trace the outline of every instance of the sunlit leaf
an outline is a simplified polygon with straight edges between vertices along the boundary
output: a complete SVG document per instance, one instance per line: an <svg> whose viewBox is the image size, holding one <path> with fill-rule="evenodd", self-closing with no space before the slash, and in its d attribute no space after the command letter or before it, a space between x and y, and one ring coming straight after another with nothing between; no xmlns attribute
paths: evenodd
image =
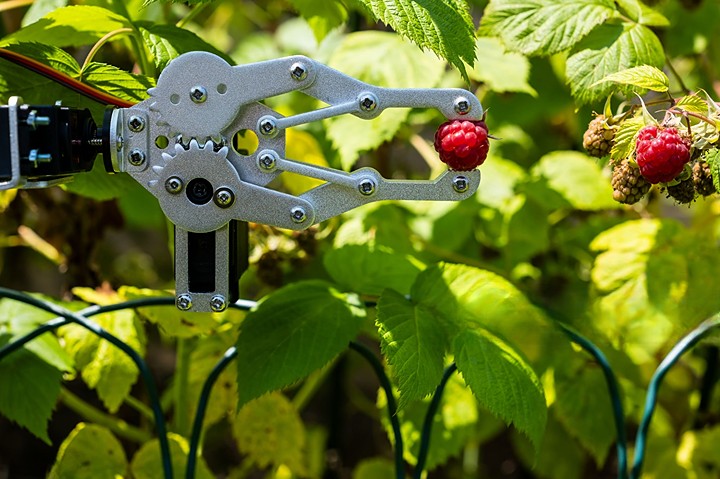
<svg viewBox="0 0 720 479"><path fill-rule="evenodd" d="M80 423L75 428L65 439L61 445L54 465L48 477L50 479L75 479L120 478L126 476L128 464L121 442L108 429L99 425Z"/></svg>

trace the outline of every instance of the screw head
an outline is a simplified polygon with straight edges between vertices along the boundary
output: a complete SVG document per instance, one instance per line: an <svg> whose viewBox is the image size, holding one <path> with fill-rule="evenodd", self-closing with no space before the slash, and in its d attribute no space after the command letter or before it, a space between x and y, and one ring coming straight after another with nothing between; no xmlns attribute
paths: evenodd
<svg viewBox="0 0 720 479"><path fill-rule="evenodd" d="M305 212L304 208L300 207L295 207L291 209L291 217L293 221L294 222L299 224L305 222L307 218L306 212Z"/></svg>
<svg viewBox="0 0 720 479"><path fill-rule="evenodd" d="M272 154L268 153L262 153L258 158L258 166L263 170L268 171L273 171L276 167L276 158Z"/></svg>
<svg viewBox="0 0 720 479"><path fill-rule="evenodd" d="M360 109L367 112L374 111L377 107L377 102L378 104L377 98L372 93L367 93L360 96L358 100Z"/></svg>
<svg viewBox="0 0 720 479"><path fill-rule="evenodd" d="M192 297L188 294L181 294L176 297L176 304L177 308L183 311L189 311L192 307Z"/></svg>
<svg viewBox="0 0 720 479"><path fill-rule="evenodd" d="M361 194L365 196L369 196L374 194L376 189L376 184L374 180L369 178L366 178L361 180L358 184L358 189Z"/></svg>
<svg viewBox="0 0 720 479"><path fill-rule="evenodd" d="M221 208L228 208L233 205L235 200L235 196L233 192L228 188L223 187L217 189L214 195L214 201L217 206Z"/></svg>
<svg viewBox="0 0 720 479"><path fill-rule="evenodd" d="M468 114L471 110L471 105L468 99L464 97L458 97L454 103L454 109L458 114L463 115Z"/></svg>
<svg viewBox="0 0 720 479"><path fill-rule="evenodd" d="M290 73L292 78L297 81L302 81L306 79L308 75L308 69L302 62L298 62L291 65L290 69Z"/></svg>
<svg viewBox="0 0 720 479"><path fill-rule="evenodd" d="M141 166L145 161L145 155L143 151L138 149L133 149L128 156L128 160L132 166Z"/></svg>
<svg viewBox="0 0 720 479"><path fill-rule="evenodd" d="M211 308L213 312L220 312L224 311L227 307L227 303L225 297L221 295L216 295L211 298L210 303Z"/></svg>
<svg viewBox="0 0 720 479"><path fill-rule="evenodd" d="M259 122L259 127L260 133L264 136L269 137L274 137L277 133L277 124L274 118L270 117L264 117Z"/></svg>
<svg viewBox="0 0 720 479"><path fill-rule="evenodd" d="M128 121L128 127L131 131L135 132L139 132L143 130L145 126L145 120L141 117L136 115L132 115Z"/></svg>
<svg viewBox="0 0 720 479"><path fill-rule="evenodd" d="M191 100L195 103L204 103L207 99L207 90L202 86L193 86L190 91L190 96Z"/></svg>
<svg viewBox="0 0 720 479"><path fill-rule="evenodd" d="M168 178L165 182L165 187L167 192L173 194L177 194L182 192L184 186L182 181L179 177L173 176Z"/></svg>
<svg viewBox="0 0 720 479"><path fill-rule="evenodd" d="M467 178L463 176L456 176L453 180L453 189L459 193L463 193L467 192L470 186L469 182Z"/></svg>

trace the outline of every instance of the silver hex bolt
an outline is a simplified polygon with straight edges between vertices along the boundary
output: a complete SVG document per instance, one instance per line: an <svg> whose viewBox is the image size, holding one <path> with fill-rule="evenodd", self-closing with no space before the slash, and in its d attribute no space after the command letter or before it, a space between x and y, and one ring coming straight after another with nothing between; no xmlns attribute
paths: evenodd
<svg viewBox="0 0 720 479"><path fill-rule="evenodd" d="M366 178L361 180L358 184L358 189L361 194L365 196L370 196L374 194L376 190L376 184L374 180L369 178Z"/></svg>
<svg viewBox="0 0 720 479"><path fill-rule="evenodd" d="M218 207L223 208L228 208L233 205L235 200L235 196L233 192L229 188L223 187L216 190L213 198L214 202Z"/></svg>
<svg viewBox="0 0 720 479"><path fill-rule="evenodd" d="M131 115L128 121L128 128L133 132L141 132L145 127L145 121L142 117L135 115Z"/></svg>
<svg viewBox="0 0 720 479"><path fill-rule="evenodd" d="M276 167L276 160L275 156L268 152L259 155L258 160L258 164L259 168L267 172L273 171Z"/></svg>
<svg viewBox="0 0 720 479"><path fill-rule="evenodd" d="M290 69L290 73L292 78L297 81L302 81L306 79L308 75L308 69L305 64L300 62L296 62L291 65Z"/></svg>
<svg viewBox="0 0 720 479"><path fill-rule="evenodd" d="M227 307L227 302L224 296L220 295L214 295L210 301L210 305L213 312L220 312L224 311Z"/></svg>
<svg viewBox="0 0 720 479"><path fill-rule="evenodd" d="M258 124L260 133L264 136L269 137L274 137L277 133L277 124L274 118L270 117L261 118Z"/></svg>
<svg viewBox="0 0 720 479"><path fill-rule="evenodd" d="M204 103L207 99L207 90L202 86L197 85L191 88L190 92L190 96L191 100L195 103Z"/></svg>
<svg viewBox="0 0 720 479"><path fill-rule="evenodd" d="M177 308L183 311L187 311L191 309L193 304L192 303L192 297L188 294L181 294L176 297L176 304Z"/></svg>
<svg viewBox="0 0 720 479"><path fill-rule="evenodd" d="M175 176L170 176L165 182L165 188L168 193L173 194L178 194L182 192L184 187L183 181L179 177Z"/></svg>
<svg viewBox="0 0 720 479"><path fill-rule="evenodd" d="M464 97L457 97L454 103L454 109L458 114L463 115L468 114L471 110L471 105L468 99Z"/></svg>
<svg viewBox="0 0 720 479"><path fill-rule="evenodd" d="M358 99L359 106L362 111L370 112L375 110L377 108L378 100L376 96L371 93L363 93Z"/></svg>
<svg viewBox="0 0 720 479"><path fill-rule="evenodd" d="M293 207L291 210L291 217L294 223L302 223L306 221L307 217L306 210L305 212L304 208L297 206L299 207Z"/></svg>
<svg viewBox="0 0 720 479"><path fill-rule="evenodd" d="M467 192L470 186L468 179L464 176L459 175L455 177L452 182L454 190L459 193L463 193Z"/></svg>
<svg viewBox="0 0 720 479"><path fill-rule="evenodd" d="M140 166L144 164L146 159L145 154L142 150L136 149L132 149L128 156L128 160L132 166Z"/></svg>

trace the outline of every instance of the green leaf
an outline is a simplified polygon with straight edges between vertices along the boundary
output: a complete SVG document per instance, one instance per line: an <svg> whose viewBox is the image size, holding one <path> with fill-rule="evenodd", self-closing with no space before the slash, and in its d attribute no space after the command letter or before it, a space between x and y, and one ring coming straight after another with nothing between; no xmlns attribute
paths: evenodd
<svg viewBox="0 0 720 479"><path fill-rule="evenodd" d="M394 464L388 459L377 457L379 458L366 459L360 462L353 471L352 479L396 479Z"/></svg>
<svg viewBox="0 0 720 479"><path fill-rule="evenodd" d="M156 479L164 476L159 443L158 439L154 439L146 443L135 453L130 465L130 469L133 479ZM178 434L172 433L168 433L168 437L173 471L175 477L185 477L187 458L189 446L187 440ZM202 456L198 456L196 463L196 470L195 477L199 479L214 479L215 477L208 468Z"/></svg>
<svg viewBox="0 0 720 479"><path fill-rule="evenodd" d="M237 442L238 448L254 464L263 469L271 466L276 467L283 465L287 467L294 473L303 477L307 475L306 452L306 431L298 411L284 395L278 392L274 392L263 396L245 404L238 413L232 425L233 434Z"/></svg>
<svg viewBox="0 0 720 479"><path fill-rule="evenodd" d="M129 393L138 376L138 370L135 364L125 353L108 341L100 339L93 333L79 326L70 325L63 328L62 333L68 351L73 355L78 367L82 372L82 378L91 389L96 389L100 398L109 411L116 412ZM144 351L144 334L136 321L136 315L131 309L94 316L92 320L142 355Z"/></svg>
<svg viewBox="0 0 720 479"><path fill-rule="evenodd" d="M191 31L171 25L156 24L151 22L141 22L135 23L151 55L155 65L159 71L165 68L168 62L182 54L193 51L206 51L212 53L221 57L230 64L234 63L231 58L210 44L206 42Z"/></svg>
<svg viewBox="0 0 720 479"><path fill-rule="evenodd" d="M160 330L169 337L188 338L210 333L218 327L218 321L212 313L191 313L180 311L174 306L153 306L145 308L139 308L138 312L142 317L159 326ZM123 286L117 292L127 300L157 297L166 297L170 295L166 292L128 286Z"/></svg>
<svg viewBox="0 0 720 479"><path fill-rule="evenodd" d="M665 61L663 47L656 35L647 27L637 24L604 24L598 27L576 46L567 61L566 73L573 97L581 104L603 100L618 87L611 84L603 83L593 86L608 75L640 65L647 65L661 68Z"/></svg>
<svg viewBox="0 0 720 479"><path fill-rule="evenodd" d="M720 473L720 461L712 445L717 443L720 438L720 427L715 425L707 427L701 430L693 431L688 431L683 434L680 447L682 452L678 452L678 462L687 469L693 472L692 477L696 477L699 479L711 479Z"/></svg>
<svg viewBox="0 0 720 479"><path fill-rule="evenodd" d="M346 35L329 60L329 66L358 79L377 86L400 88L429 88L436 87L442 78L444 67L442 63L428 54L419 51L395 35L387 32L367 31L353 33ZM340 153L342 167L349 170L357 160L359 153L376 148L385 141L391 140L408 117L409 109L392 109L384 111L377 119L363 120L351 115L344 115L326 120L327 134L333 145Z"/></svg>
<svg viewBox="0 0 720 479"><path fill-rule="evenodd" d="M237 341L238 358L237 363L239 407L267 392L277 390L292 384L325 365L348 347L349 342L356 336L366 316L366 311L356 296L342 294L328 284L318 281L308 281L295 283L280 289L265 298L243 321Z"/></svg>
<svg viewBox="0 0 720 479"><path fill-rule="evenodd" d="M712 111L708 101L695 94L687 95L677 100L675 107L680 110L705 115Z"/></svg>
<svg viewBox="0 0 720 479"><path fill-rule="evenodd" d="M0 333L8 333L12 335L12 339L16 339L35 330L40 325L56 317L57 316L21 302L5 299L0 302ZM63 372L74 372L74 362L72 357L62 348L55 335L46 333L24 345L24 349L32 352L39 358Z"/></svg>
<svg viewBox="0 0 720 479"><path fill-rule="evenodd" d="M59 8L67 6L69 0L34 0L29 8L23 17L21 25L24 27L38 20L47 14Z"/></svg>
<svg viewBox="0 0 720 479"><path fill-rule="evenodd" d="M570 151L555 151L542 157L531 171L534 176L546 179L549 186L563 196L574 209L591 211L618 208L617 204L612 198L612 187L600 168L594 160L583 153Z"/></svg>
<svg viewBox="0 0 720 479"><path fill-rule="evenodd" d="M312 29L317 41L320 42L326 37L329 32L343 24L347 19L348 14L347 11L341 2L336 0L290 0L290 2L297 11L305 18Z"/></svg>
<svg viewBox="0 0 720 479"><path fill-rule="evenodd" d="M0 389L0 414L30 431L34 435L49 445L51 444L47 431L48 423L60 392L62 373L23 347L0 361L0 377L4 383ZM6 335L0 335L0 347L6 345L10 338Z"/></svg>
<svg viewBox="0 0 720 479"><path fill-rule="evenodd" d="M476 50L478 59L469 74L471 79L485 83L490 90L497 92L518 92L527 93L534 97L538 96L536 90L528 83L530 72L530 62L526 57L520 54L506 51L504 46L498 38L480 37L476 41Z"/></svg>
<svg viewBox="0 0 720 479"><path fill-rule="evenodd" d="M637 134L645 125L645 120L641 114L633 118L629 118L620 123L619 127L615 134L614 141L611 151L611 159L614 161L620 161L631 157L635 149Z"/></svg>
<svg viewBox="0 0 720 479"><path fill-rule="evenodd" d="M615 3L611 0L579 0L575 1L557 0L539 0L527 1L505 0L493 0L488 4L481 21L479 34L485 36L498 36L510 50L520 52L527 55L550 55L570 49L598 25L602 23L615 13Z"/></svg>
<svg viewBox="0 0 720 479"><path fill-rule="evenodd" d="M475 27L466 2L462 0L358 0L378 19L391 27L401 35L407 38L424 50L430 49L439 56L448 60L467 79L465 63L472 65L475 60L474 42L475 38Z"/></svg>
<svg viewBox="0 0 720 479"><path fill-rule="evenodd" d="M408 293L413 282L421 269L420 263L409 256L395 253L387 248L364 245L347 245L331 250L324 256L323 261L325 268L334 281L354 292L359 294L380 295L387 287L403 293Z"/></svg>
<svg viewBox="0 0 720 479"><path fill-rule="evenodd" d="M142 101L148 98L147 90L155 86L155 79L142 75L137 75L129 73L114 66L96 62L92 62L83 69L82 74L83 81L103 91L121 99L138 102Z"/></svg>
<svg viewBox="0 0 720 479"><path fill-rule="evenodd" d="M445 352L450 344L440 319L425 307L413 304L397 291L385 290L378 303L376 323L380 334L382 351L392 369L400 393L399 407L403 408L410 401L421 399L434 391L441 379L443 373Z"/></svg>
<svg viewBox="0 0 720 479"><path fill-rule="evenodd" d="M681 223L671 220L645 220L627 221L603 232L591 244L591 250L598 253L592 268L591 277L594 292L593 305L593 325L614 344L621 344L626 352L637 362L654 360L654 354L668 342L678 337L686 328L696 326L700 321L720 309L720 299L715 293L720 287L720 254L707 240L688 230Z"/></svg>
<svg viewBox="0 0 720 479"><path fill-rule="evenodd" d="M512 342L514 346L522 348L523 353L533 361L539 360L542 356L548 334L556 335L556 328L550 324L542 313L530 303L524 295L510 282L494 273L469 266L442 263L435 266L429 267L419 275L411 291L413 301L431 311L443 320L450 335L456 334L470 328L482 327Z"/></svg>
<svg viewBox="0 0 720 479"><path fill-rule="evenodd" d="M452 347L458 369L480 403L492 413L507 423L511 423L520 431L527 435L537 450L542 440L547 413L544 391L536 374L521 354L497 336L484 329L466 329L456 336Z"/></svg>
<svg viewBox="0 0 720 479"><path fill-rule="evenodd" d="M478 430L491 422L492 426L491 436L501 428L502 424L494 424L493 416L485 415L479 419L480 413L475 397L459 375L455 373L448 381L437 411L433 419L433 426L430 437L430 447L427 458L426 469L431 470L445 463L451 458L459 456L469 441L478 438ZM411 401L408 405L397 413L401 426L401 432L405 449L404 456L406 461L411 464L416 464L420 446L420 440L426 414L431 398L426 398L422 400ZM387 399L383 390L379 388L377 406L381 413L381 419L390 440L394 442L394 434L386 412ZM479 423L485 421L484 425Z"/></svg>
<svg viewBox="0 0 720 479"><path fill-rule="evenodd" d="M604 82L610 82L623 85L628 85L659 92L666 92L669 88L669 79L665 73L656 67L647 65L641 65L612 73L591 86L595 86Z"/></svg>
<svg viewBox="0 0 720 479"><path fill-rule="evenodd" d="M614 422L608 390L602 370L594 364L588 363L583 359L580 367L569 367L567 363L563 366L558 367L555 372L555 387L556 399L553 406L556 410L558 419L564 426L592 455L599 467L604 464L610 448L616 437L615 428L611 426Z"/></svg>
<svg viewBox="0 0 720 479"><path fill-rule="evenodd" d="M100 201L105 201L122 196L126 192L138 187L138 183L126 173L108 174L101 161L96 161L91 172L83 173L74 176L72 182L62 185L62 188L70 192Z"/></svg>
<svg viewBox="0 0 720 479"><path fill-rule="evenodd" d="M83 479L116 478L126 477L128 464L122 444L109 430L101 426L90 424L80 423L73 429L60 446L56 460L48 477L50 479Z"/></svg>
<svg viewBox="0 0 720 479"><path fill-rule="evenodd" d="M38 42L59 47L91 45L109 32L124 28L133 28L132 24L127 19L104 8L93 6L80 5L60 8L49 13L37 21L3 38L0 42L1 47L12 43L29 42Z"/></svg>
<svg viewBox="0 0 720 479"><path fill-rule="evenodd" d="M713 181L716 191L720 191L720 149L714 148L708 150L703 154L703 158L710 166L712 174Z"/></svg>
<svg viewBox="0 0 720 479"><path fill-rule="evenodd" d="M27 42L8 45L3 48L29 57L39 61L61 72L75 77L80 71L80 67L75 58L65 51L59 48L46 44L34 42Z"/></svg>

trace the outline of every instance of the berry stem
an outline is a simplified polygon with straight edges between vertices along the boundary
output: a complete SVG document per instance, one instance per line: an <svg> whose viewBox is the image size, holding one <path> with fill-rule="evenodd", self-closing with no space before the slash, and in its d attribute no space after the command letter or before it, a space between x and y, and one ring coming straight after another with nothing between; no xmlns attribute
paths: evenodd
<svg viewBox="0 0 720 479"><path fill-rule="evenodd" d="M665 58L668 68L677 81L680 87L685 93L687 96L691 93L690 89L686 86L682 77L677 71L673 65L666 52ZM668 94L669 96L669 91Z"/></svg>
<svg viewBox="0 0 720 479"><path fill-rule="evenodd" d="M694 112L680 109L673 107L668 110L669 113L676 113L684 116L685 117L691 116L707 123L713 126L717 126L716 125L715 121L701 114Z"/></svg>

